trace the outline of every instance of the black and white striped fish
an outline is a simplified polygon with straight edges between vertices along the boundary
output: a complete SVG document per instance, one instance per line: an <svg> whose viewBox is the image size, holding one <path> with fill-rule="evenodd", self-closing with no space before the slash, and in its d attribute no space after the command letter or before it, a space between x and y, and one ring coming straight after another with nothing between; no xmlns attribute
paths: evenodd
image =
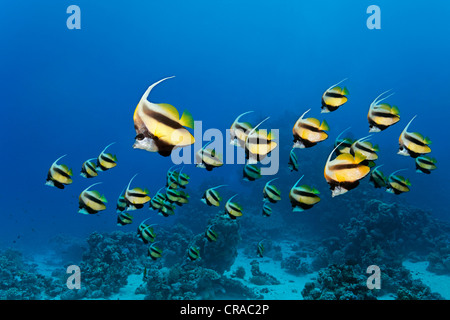
<svg viewBox="0 0 450 320"><path fill-rule="evenodd" d="M321 109L322 109L321 113L326 113L334 111L344 104L348 101L347 97L349 93L346 87L342 88L338 86L341 83L347 79L344 79L329 88L325 91L322 97L322 104Z"/></svg>
<svg viewBox="0 0 450 320"><path fill-rule="evenodd" d="M133 117L136 133L135 142L132 148L137 148L153 152L157 152L163 156L169 156L174 148L188 146L194 143L195 139L192 135L186 128L194 129L194 121L192 116L186 109L180 118L178 110L174 106L164 103L155 104L151 102L147 99L152 89L157 85L163 81L174 77L167 77L151 85L146 91L142 97L135 110Z"/></svg>
<svg viewBox="0 0 450 320"><path fill-rule="evenodd" d="M97 161L96 170L101 171L105 171L110 169L116 166L117 164L117 159L116 155L112 155L111 153L106 153L107 148L112 145L116 143L114 142L105 147L105 148L100 154L97 159Z"/></svg>
<svg viewBox="0 0 450 320"><path fill-rule="evenodd" d="M83 190L79 196L79 213L86 214L95 214L106 209L106 205L107 201L105 197L95 190L88 190L92 187L101 183L99 182L94 184Z"/></svg>
<svg viewBox="0 0 450 320"><path fill-rule="evenodd" d="M56 187L60 189L64 189L65 185L69 185L73 182L72 178L71 178L73 174L71 169L70 169L64 164L58 165L57 162L61 159L67 155L63 155L56 160L51 166L48 172L46 181L45 185L52 186Z"/></svg>
<svg viewBox="0 0 450 320"><path fill-rule="evenodd" d="M371 104L367 116L369 124L369 132L379 132L384 130L391 126L400 121L400 112L397 106L392 106L386 103L380 103L384 100L388 98L393 95L393 93L381 99L378 98L391 90L388 90L379 95Z"/></svg>
<svg viewBox="0 0 450 320"><path fill-rule="evenodd" d="M83 177L88 178L92 178L98 176L96 165L93 161L97 159L96 158L92 158L85 161L82 165L81 171L80 174Z"/></svg>

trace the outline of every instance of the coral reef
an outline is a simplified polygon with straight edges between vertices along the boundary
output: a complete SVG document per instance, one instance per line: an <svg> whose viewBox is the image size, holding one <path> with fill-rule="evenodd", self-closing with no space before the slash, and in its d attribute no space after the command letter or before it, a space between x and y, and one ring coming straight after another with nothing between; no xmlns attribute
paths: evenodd
<svg viewBox="0 0 450 320"><path fill-rule="evenodd" d="M84 254L79 266L82 271L82 289L67 290L61 294L61 299L67 299L71 300L85 298L107 298L113 294L118 292L120 288L127 284L127 279L130 274L135 273L141 273L144 263L146 251L145 246L136 237L134 233L125 233L121 231L117 231L107 234L102 234L94 232L87 238L88 249Z"/></svg>
<svg viewBox="0 0 450 320"><path fill-rule="evenodd" d="M152 268L149 272L146 278L147 283L146 290L147 294L145 299L152 300L191 300L212 299L236 297L242 299L253 299L261 297L252 290L244 285L239 281L228 278L211 269L187 263L183 264L176 264L169 269L165 268L160 269Z"/></svg>
<svg viewBox="0 0 450 320"><path fill-rule="evenodd" d="M318 278L313 282L307 282L302 292L302 296L307 300L374 300L378 297L389 292L396 292L395 300L439 300L444 299L437 293L431 292L430 288L425 285L419 280L412 280L410 276L409 271L401 267L393 269L383 269L381 280L382 290L376 289L368 290L367 283L367 277L361 268L357 265L340 264L340 265L333 264L325 268L321 269L318 273Z"/></svg>
<svg viewBox="0 0 450 320"><path fill-rule="evenodd" d="M40 274L36 272L36 265L25 263L22 255L19 251L11 249L7 249L0 252L0 300L26 300L49 299L55 298L59 294L60 289L54 279Z"/></svg>
<svg viewBox="0 0 450 320"><path fill-rule="evenodd" d="M308 282L305 286L301 293L305 300L371 300L376 299L372 294L372 293L366 286L366 280L367 278L357 274L352 266L346 265L331 265L319 271L318 278L315 282Z"/></svg>
<svg viewBox="0 0 450 320"><path fill-rule="evenodd" d="M249 279L251 283L262 286L265 285L277 285L281 283L273 276L265 272L262 272L259 267L259 262L255 260L254 260L250 262L251 266L251 269L252 277Z"/></svg>
<svg viewBox="0 0 450 320"><path fill-rule="evenodd" d="M201 259L196 263L205 268L212 269L221 274L230 269L234 262L237 255L237 247L241 238L240 237L239 232L240 226L239 221L235 221L222 214L219 214L208 221L208 225L211 226L218 235L217 241L210 242L205 237L204 232L195 236L192 241L192 244L200 248L200 253Z"/></svg>

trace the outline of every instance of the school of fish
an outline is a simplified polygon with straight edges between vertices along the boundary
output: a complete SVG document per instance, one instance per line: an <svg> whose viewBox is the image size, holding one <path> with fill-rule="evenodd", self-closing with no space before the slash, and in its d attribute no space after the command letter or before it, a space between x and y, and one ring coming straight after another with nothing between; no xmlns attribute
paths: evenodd
<svg viewBox="0 0 450 320"><path fill-rule="evenodd" d="M355 140L343 136L351 127L339 133L334 142L334 148L324 162L324 177L329 185L332 197L344 194L358 186L363 178L369 175L369 182L376 188L385 188L387 192L397 195L411 190L411 181L397 173L408 170L403 167L386 176L380 169L384 164L376 166L380 147L368 141L371 135ZM194 129L193 116L186 109L180 117L178 110L173 106L165 103L153 103L148 100L150 93L158 84L174 77L168 77L151 84L141 98L134 112L133 118L136 134L133 148L156 152L165 157L169 156L174 149L192 145L196 141L188 129ZM131 187L137 173L130 180L119 195L116 203L117 225L122 226L134 223L131 211L142 209L147 204L149 210L153 210L165 217L173 216L176 210L189 202L190 196L185 190L191 177L175 165L167 171L165 184L151 197L148 189L137 186ZM274 134L259 127L270 118L268 116L253 127L250 122L244 122L240 119L254 111L247 111L237 116L230 126L230 144L245 150L247 162L243 167L243 180L251 182L264 177L258 164L278 146ZM290 151L287 166L292 174L299 171L299 164L295 149L310 148L327 139L330 127L327 121L305 116L312 109L308 109L298 118L293 127L293 145ZM416 116L414 116L404 128L399 137L399 155L414 158L416 172L429 174L436 169L437 160L429 156L431 140L420 133L408 131ZM369 127L369 133L374 134L385 130L400 121L400 112L398 107L384 102L395 93L382 92L370 105L367 116ZM305 184L298 185L305 175L302 175L289 191L289 199L293 212L301 212L310 209L320 202L320 192L313 186ZM117 157L106 150L116 142L111 142L98 155L85 161L81 166L80 175L87 179L95 178L117 165ZM106 210L107 200L99 191L90 189L102 183L97 182L84 189L79 196L79 213L90 215ZM326 89L322 96L321 113L335 112L348 102L349 90L339 85L348 79L344 79ZM65 164L57 164L62 159L68 155L63 155L53 162L47 174L46 185L62 189L73 183L73 171ZM157 225L145 223L152 218L147 218L140 223L137 229L137 236L143 243L149 244L148 255L153 261L162 258L163 249L156 245L157 234L153 228ZM211 171L224 165L222 157L214 148L209 148L210 140L195 155L197 167ZM273 206L282 199L282 191L273 183L279 178L275 177L266 183L262 191L262 215L270 218ZM245 212L240 202L238 193L226 200L224 205L223 214L233 221L241 217ZM205 190L200 201L208 206L219 207L223 204L219 189L229 185L217 185ZM200 248L190 244L186 251L186 259L192 261L200 259ZM216 242L220 234L214 230L214 225L209 225L205 231L205 238L211 243ZM261 240L256 246L256 254L263 258L264 248Z"/></svg>

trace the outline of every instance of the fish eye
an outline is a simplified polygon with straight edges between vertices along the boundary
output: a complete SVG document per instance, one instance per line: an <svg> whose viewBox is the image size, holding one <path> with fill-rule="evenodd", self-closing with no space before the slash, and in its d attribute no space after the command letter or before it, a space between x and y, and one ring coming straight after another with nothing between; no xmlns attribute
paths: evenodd
<svg viewBox="0 0 450 320"><path fill-rule="evenodd" d="M135 138L137 140L143 140L145 138L144 134L140 133L142 134L138 134Z"/></svg>

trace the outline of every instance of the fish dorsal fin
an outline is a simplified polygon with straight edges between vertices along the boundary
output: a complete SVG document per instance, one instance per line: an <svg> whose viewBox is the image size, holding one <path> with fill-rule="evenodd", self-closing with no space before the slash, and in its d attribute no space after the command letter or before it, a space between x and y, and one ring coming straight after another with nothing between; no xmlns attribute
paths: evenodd
<svg viewBox="0 0 450 320"><path fill-rule="evenodd" d="M171 78L173 78L176 76L170 76L172 77L167 77L160 80L154 83L148 87L148 88L143 95L141 99L141 101L143 100L147 100L148 102L148 97L151 91L155 86L164 81Z"/></svg>
<svg viewBox="0 0 450 320"><path fill-rule="evenodd" d="M143 224L148 220L152 218L150 217L146 219L141 222L139 226L145 225Z"/></svg>
<svg viewBox="0 0 450 320"><path fill-rule="evenodd" d="M296 188L298 184L302 179L304 176L303 174L297 181L293 187L292 189Z"/></svg>
<svg viewBox="0 0 450 320"><path fill-rule="evenodd" d="M319 120L315 118L308 118L304 120L308 122L309 122L309 123L317 128L320 128L320 124L321 125Z"/></svg>
<svg viewBox="0 0 450 320"><path fill-rule="evenodd" d="M377 105L377 109L380 109L390 112L392 108L389 104L385 103L384 103Z"/></svg>
<svg viewBox="0 0 450 320"><path fill-rule="evenodd" d="M396 93L393 93L384 98L380 100L379 99L381 96L387 93L393 89L390 89L382 93L378 96L375 99L371 104L371 107L375 106L382 101L388 98L394 94Z"/></svg>
<svg viewBox="0 0 450 320"><path fill-rule="evenodd" d="M215 140L216 139L213 139L209 141L201 148L202 151L205 150L207 149L205 148Z"/></svg>
<svg viewBox="0 0 450 320"><path fill-rule="evenodd" d="M383 166L385 164L380 164L382 165L379 165L374 168L373 167L373 171L375 171Z"/></svg>
<svg viewBox="0 0 450 320"><path fill-rule="evenodd" d="M336 157L336 160L341 161L352 163L356 162L355 161L356 154L354 158L351 154L341 154Z"/></svg>
<svg viewBox="0 0 450 320"><path fill-rule="evenodd" d="M344 92L343 88L339 87L340 86L336 86L334 87L329 90L329 92L334 93L343 94L343 90Z"/></svg>
<svg viewBox="0 0 450 320"><path fill-rule="evenodd" d="M153 104L159 107L165 114L166 115L171 119L178 122L179 120L179 113L177 109L173 106L169 104L165 103L159 103L157 104Z"/></svg>
<svg viewBox="0 0 450 320"><path fill-rule="evenodd" d="M336 139L336 141L338 141L344 132L345 132L351 128L352 127L347 127L349 128L344 129L338 136Z"/></svg>
<svg viewBox="0 0 450 320"><path fill-rule="evenodd" d="M220 185L209 189L212 190L217 189L224 186L229 186L227 185L223 184L225 185Z"/></svg>
<svg viewBox="0 0 450 320"><path fill-rule="evenodd" d="M102 183L103 182L99 182L95 183L91 185L82 191L84 192L88 191L90 188L94 186Z"/></svg>
<svg viewBox="0 0 450 320"><path fill-rule="evenodd" d="M256 131L257 128L263 123L271 117L268 117L266 118L259 123L251 130L247 137L248 139L248 136L249 136Z"/></svg>
<svg viewBox="0 0 450 320"><path fill-rule="evenodd" d="M52 165L52 166L56 166L58 161L68 155L66 154L62 156L55 160L53 164Z"/></svg>
<svg viewBox="0 0 450 320"><path fill-rule="evenodd" d="M184 126L189 128L194 129L194 120L192 115L188 110L184 110L184 111L180 119L180 124Z"/></svg>
<svg viewBox="0 0 450 320"><path fill-rule="evenodd" d="M239 194L236 194L230 198L227 202L227 204L229 204L233 198L237 196Z"/></svg>
<svg viewBox="0 0 450 320"><path fill-rule="evenodd" d="M278 177L273 179L272 179L266 183L265 187L266 187L273 181L279 179Z"/></svg>
<svg viewBox="0 0 450 320"><path fill-rule="evenodd" d="M137 175L136 173L130 180L128 186L127 185L127 190L129 190L131 183L133 180Z"/></svg>
<svg viewBox="0 0 450 320"><path fill-rule="evenodd" d="M333 85L326 90L327 93L329 91L343 82L349 78L344 78L344 79Z"/></svg>
<svg viewBox="0 0 450 320"><path fill-rule="evenodd" d="M408 129L413 120L415 119L417 115L415 115L408 123L405 127L402 133L407 132Z"/></svg>
<svg viewBox="0 0 450 320"><path fill-rule="evenodd" d="M302 114L299 119L299 120L302 119L303 119L303 118L311 109L312 108L309 109Z"/></svg>
<svg viewBox="0 0 450 320"><path fill-rule="evenodd" d="M394 175L399 172L409 170L405 168L402 169L400 169L395 171L388 176L390 177Z"/></svg>
<svg viewBox="0 0 450 320"><path fill-rule="evenodd" d="M330 162L332 154L341 146L343 142L342 142L338 144L330 153L327 159L326 165L327 164Z"/></svg>
<svg viewBox="0 0 450 320"><path fill-rule="evenodd" d="M162 187L155 193L158 194L159 194L161 190L165 188L166 187Z"/></svg>
<svg viewBox="0 0 450 320"><path fill-rule="evenodd" d="M96 158L92 158L85 161L85 163L87 163L91 161L98 159Z"/></svg>
<svg viewBox="0 0 450 320"><path fill-rule="evenodd" d="M112 145L116 143L117 142L113 142L111 143L105 147L101 153L103 153Z"/></svg>
<svg viewBox="0 0 450 320"><path fill-rule="evenodd" d="M237 123L241 117L247 114L254 112L255 111L249 111L245 112L241 114L235 119L233 123Z"/></svg>
<svg viewBox="0 0 450 320"><path fill-rule="evenodd" d="M363 142L368 140L372 135L367 135L369 136L366 136L357 140L356 142L355 140L355 144L359 142Z"/></svg>

